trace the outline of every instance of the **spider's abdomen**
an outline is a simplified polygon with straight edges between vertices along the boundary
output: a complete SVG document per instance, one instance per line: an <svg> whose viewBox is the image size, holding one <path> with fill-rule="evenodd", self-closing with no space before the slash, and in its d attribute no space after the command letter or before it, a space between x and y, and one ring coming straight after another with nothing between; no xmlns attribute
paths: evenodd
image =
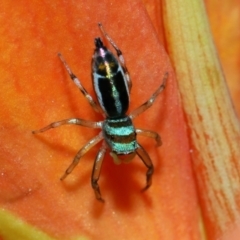
<svg viewBox="0 0 240 240"><path fill-rule="evenodd" d="M122 68L120 64L116 58L103 44L101 40L98 37L95 41L95 45L96 47L92 62L93 74L93 83L94 89L98 99L98 102L108 118L118 118L126 115L129 105L129 91L127 82Z"/></svg>
<svg viewBox="0 0 240 240"><path fill-rule="evenodd" d="M111 150L113 152L117 154L128 154L134 152L137 148L136 134L135 131L132 121L129 117L122 117L124 118L114 119L106 119L104 122L103 126L103 130L104 138Z"/></svg>

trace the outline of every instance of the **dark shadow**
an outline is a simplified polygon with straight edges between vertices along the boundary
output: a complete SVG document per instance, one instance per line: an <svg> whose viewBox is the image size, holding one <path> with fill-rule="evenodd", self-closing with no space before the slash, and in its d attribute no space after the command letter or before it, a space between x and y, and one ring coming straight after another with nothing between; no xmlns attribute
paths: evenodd
<svg viewBox="0 0 240 240"><path fill-rule="evenodd" d="M102 211L104 204L107 204L107 201L112 201L116 207L121 211L131 211L131 208L133 208L137 201L145 201L146 205L151 206L151 199L147 192L140 191L145 187L146 181L146 172L147 170L141 160L136 156L130 164L124 164L116 165L113 161L109 154L106 154L105 160L102 168L101 177L99 181L99 185L101 189L101 194L106 203L97 202L93 202L93 216L98 217ZM141 181L137 181L134 177L134 172L141 172Z"/></svg>

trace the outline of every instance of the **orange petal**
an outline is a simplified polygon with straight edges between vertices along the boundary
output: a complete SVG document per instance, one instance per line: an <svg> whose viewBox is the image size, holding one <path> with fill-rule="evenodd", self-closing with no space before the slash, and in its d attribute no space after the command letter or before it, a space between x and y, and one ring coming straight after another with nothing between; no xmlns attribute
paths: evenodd
<svg viewBox="0 0 240 240"><path fill-rule="evenodd" d="M218 0L205 0L208 15L211 26L211 29L221 61L226 78L229 88L238 116L240 116L240 73L239 69L240 63L240 30L239 26L240 20L240 0L235 0L223 1L220 5Z"/></svg>
<svg viewBox="0 0 240 240"><path fill-rule="evenodd" d="M107 1L69 2L60 1L48 2L36 1L16 2L1 1L0 8L4 14L0 16L1 50L1 75L0 114L1 128L0 137L1 141L0 203L2 209L7 209L31 225L50 236L61 239L69 239L85 236L92 239L175 239L199 239L197 198L189 158L189 150L184 121L173 73L166 53L156 38L142 4L138 1L111 2ZM74 117L78 117L96 121L102 118L93 112L84 98L69 78L57 56L57 52L61 52L71 67L89 92L93 93L91 85L90 68L94 37L101 35L97 26L98 21L102 22L108 32L123 51L133 83L131 98L131 110L148 99L157 87L161 84L163 76L167 70L170 74L166 89L157 100L154 106L136 120L136 126L157 131L161 134L163 146L157 149L154 142L140 139L152 158L155 168L153 185L145 194L138 191L144 186L146 169L137 156L131 164L116 166L108 155L105 159L99 183L106 203L96 202L90 183L91 170L97 147L85 156L71 175L63 183L59 179L80 147L98 132L97 131L76 126L67 126L35 136L31 134L32 130L42 127L53 121Z"/></svg>

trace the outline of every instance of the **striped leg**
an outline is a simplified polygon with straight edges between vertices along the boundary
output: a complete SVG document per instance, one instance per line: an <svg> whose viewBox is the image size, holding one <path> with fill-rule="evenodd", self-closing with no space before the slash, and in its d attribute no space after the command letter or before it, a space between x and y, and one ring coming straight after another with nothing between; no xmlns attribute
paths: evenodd
<svg viewBox="0 0 240 240"><path fill-rule="evenodd" d="M91 183L95 193L96 199L102 202L104 202L104 201L101 196L100 189L98 183L98 182L100 175L102 164L106 150L106 148L105 144L103 144L98 153L95 160L92 172Z"/></svg>
<svg viewBox="0 0 240 240"><path fill-rule="evenodd" d="M60 59L64 65L69 75L75 84L79 89L88 101L89 103L93 108L96 112L102 113L102 111L98 104L94 101L92 97L83 86L81 83L81 81L75 76L70 68L61 54L62 53L58 53L58 55Z"/></svg>
<svg viewBox="0 0 240 240"><path fill-rule="evenodd" d="M138 116L138 115L142 113L152 106L154 102L160 93L165 89L166 85L166 81L168 77L168 72L166 72L164 76L163 81L161 85L159 87L153 94L150 98L149 100L148 100L140 106L134 110L132 111L134 112L130 113L129 117L132 119L133 119Z"/></svg>
<svg viewBox="0 0 240 240"><path fill-rule="evenodd" d="M161 146L162 144L162 142L159 134L156 132L150 130L136 129L135 132L139 135L145 136L148 137L154 138L157 144L157 146Z"/></svg>
<svg viewBox="0 0 240 240"><path fill-rule="evenodd" d="M100 133L100 134L91 139L86 145L81 148L74 158L71 164L67 169L64 174L60 179L61 180L65 179L68 175L72 172L79 162L81 157L87 152L95 145L103 139L102 133Z"/></svg>
<svg viewBox="0 0 240 240"><path fill-rule="evenodd" d="M129 90L129 92L131 92L132 84L129 74L128 70L127 69L123 55L121 51L112 39L106 32L103 27L101 23L98 23L98 25L101 31L106 38L110 43L115 50L117 54L119 60L124 72L125 76L126 77Z"/></svg>
<svg viewBox="0 0 240 240"><path fill-rule="evenodd" d="M71 118L73 119L67 119L55 122L52 123L41 129L32 131L33 134L37 134L38 133L44 132L52 128L55 128L64 125L68 124L79 125L86 127L95 128L102 128L102 122L94 122L81 119L75 118Z"/></svg>
<svg viewBox="0 0 240 240"><path fill-rule="evenodd" d="M141 190L145 191L146 190L151 186L152 182L152 176L154 171L154 167L150 158L148 154L140 144L138 144L138 147L136 151L137 154L141 159L145 165L148 169L146 175L146 186Z"/></svg>

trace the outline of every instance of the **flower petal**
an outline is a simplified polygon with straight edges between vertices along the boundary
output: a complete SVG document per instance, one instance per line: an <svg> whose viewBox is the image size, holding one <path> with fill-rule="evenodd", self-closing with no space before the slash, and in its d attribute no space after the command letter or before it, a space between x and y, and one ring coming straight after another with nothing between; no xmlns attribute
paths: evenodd
<svg viewBox="0 0 240 240"><path fill-rule="evenodd" d="M0 134L1 144L0 201L1 207L12 212L32 226L55 238L66 239L83 236L93 239L172 239L176 236L180 239L199 239L198 220L199 216L196 193L192 173L189 155L189 149L182 109L178 97L177 88L172 69L165 51L156 38L147 15L141 2L137 1L86 1L66 1L36 1L16 1L13 6L9 1L1 1L0 10L6 14L0 15L1 50L1 67L0 112L1 130ZM102 204L95 199L90 183L91 171L97 148L93 148L81 161L79 165L63 183L59 179L80 147L98 132L76 126L67 126L37 135L32 135L31 131L57 120L73 117L79 117L94 120L101 120L101 116L96 115L71 81L58 58L56 53L61 52L76 75L80 77L86 89L92 93L90 73L91 58L94 46L93 41L94 37L101 36L97 24L100 20L108 32L123 51L133 82L133 89L131 95L131 110L146 101L162 82L165 72L169 72L166 90L158 98L154 106L136 120L136 126L157 131L161 134L163 146L156 150L154 142L140 139L155 164L155 172L152 187L145 193L139 192L145 183L146 168L136 156L132 164L116 166L110 157L106 156L99 183L106 203Z"/></svg>
<svg viewBox="0 0 240 240"><path fill-rule="evenodd" d="M166 33L167 46L176 71L179 87L184 108L187 119L191 141L193 148L192 157L198 185L205 225L210 239L215 239L221 236L233 226L239 218L240 172L240 150L239 146L240 140L240 131L239 122L234 111L216 51L212 39L205 11L203 2L199 0L197 1L185 0L183 1L175 0L164 1L164 17Z"/></svg>

